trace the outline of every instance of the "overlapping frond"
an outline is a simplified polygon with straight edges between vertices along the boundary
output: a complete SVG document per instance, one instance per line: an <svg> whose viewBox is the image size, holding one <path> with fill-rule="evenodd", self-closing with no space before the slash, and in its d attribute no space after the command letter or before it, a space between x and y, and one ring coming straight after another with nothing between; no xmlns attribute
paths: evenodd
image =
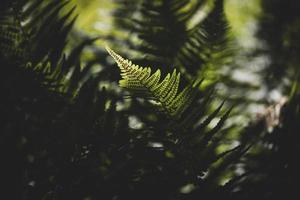
<svg viewBox="0 0 300 200"><path fill-rule="evenodd" d="M121 10L115 16L118 27L126 22L125 28L129 29L132 33L137 35L140 40L140 45L134 48L146 56L141 62L145 65L160 66L165 66L166 70L173 70L172 66L176 65L184 77L189 79L202 70L206 71L211 70L215 72L225 64L228 64L231 60L228 58L234 53L232 49L232 39L229 37L230 31L224 12L224 0L205 1L183 0L174 0L168 1L159 0L155 1L145 1L134 11L128 9L126 4L119 5L118 9ZM126 12L130 14L137 13L133 16L123 18ZM134 41L130 48L135 46ZM137 2L133 0L127 2L130 2Z"/></svg>
<svg viewBox="0 0 300 200"><path fill-rule="evenodd" d="M125 88L138 95L144 97L148 97L153 99L157 101L162 108L171 116L176 118L180 117L181 114L191 102L197 90L198 83L186 86L181 92L178 91L180 80L180 73L176 71L176 69L173 70L172 74L168 73L163 80L161 77L161 71L158 69L156 72L151 74L151 68L147 67L141 67L122 57L116 53L108 47L105 48L108 52L114 59L117 63L121 71L122 81L121 79L119 83L121 87Z"/></svg>
<svg viewBox="0 0 300 200"><path fill-rule="evenodd" d="M57 91L61 93L67 93L74 96L83 78L91 67L87 67L82 71L79 60L82 49L93 42L98 38L87 38L79 43L75 48L70 51L68 57L64 53L65 47L67 43L67 37L76 18L73 14L74 7L69 9L65 8L69 1L61 1L57 0L49 2L44 0L30 0L32 1L20 2L17 4L13 4L4 9L0 8L0 58L4 58L13 64L17 64L19 70L23 71L30 77L49 89Z"/></svg>
<svg viewBox="0 0 300 200"><path fill-rule="evenodd" d="M0 51L1 57L8 57L6 58L13 57L18 58L22 57L23 51L20 47L24 39L23 38L22 31L20 27L14 18L14 11L11 9L4 11L0 11Z"/></svg>

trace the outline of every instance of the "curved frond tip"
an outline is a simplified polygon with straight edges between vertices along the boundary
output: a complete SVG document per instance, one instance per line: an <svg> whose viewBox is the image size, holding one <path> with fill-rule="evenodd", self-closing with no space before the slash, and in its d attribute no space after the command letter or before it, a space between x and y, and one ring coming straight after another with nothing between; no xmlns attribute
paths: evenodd
<svg viewBox="0 0 300 200"><path fill-rule="evenodd" d="M175 118L179 118L184 111L192 101L193 97L195 96L196 90L199 84L191 84L187 86L180 92L178 91L180 80L180 72L177 73L175 68L172 73L167 74L164 79L161 79L161 72L159 69L154 73L151 74L151 68L147 67L141 67L124 58L115 52L106 45L106 49L108 52L116 62L118 66L121 71L122 80L118 81L120 86L127 89L131 92L140 97L144 97L151 98L157 101L159 106L170 116Z"/></svg>

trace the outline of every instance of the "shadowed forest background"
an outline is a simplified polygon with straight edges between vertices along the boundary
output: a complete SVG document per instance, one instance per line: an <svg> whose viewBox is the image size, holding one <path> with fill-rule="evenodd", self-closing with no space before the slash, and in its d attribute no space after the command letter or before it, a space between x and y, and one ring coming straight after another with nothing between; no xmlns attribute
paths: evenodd
<svg viewBox="0 0 300 200"><path fill-rule="evenodd" d="M296 0L65 0L2 0L0 4L0 78L1 96L0 101L1 199L32 200L139 200L194 200L198 199L251 200L298 199L299 195L300 166L299 162L300 144L300 79L299 74L300 52L300 3Z"/></svg>

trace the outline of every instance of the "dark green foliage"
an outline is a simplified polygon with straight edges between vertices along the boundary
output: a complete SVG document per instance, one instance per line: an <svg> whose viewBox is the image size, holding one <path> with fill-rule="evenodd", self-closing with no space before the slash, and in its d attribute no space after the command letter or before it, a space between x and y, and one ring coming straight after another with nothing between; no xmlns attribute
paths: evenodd
<svg viewBox="0 0 300 200"><path fill-rule="evenodd" d="M132 100L132 108L117 111L117 105L125 100L112 91L98 88L99 83L107 73L106 69L98 74L85 79L92 65L88 64L82 70L79 56L84 47L96 39L89 39L84 41L71 51L67 57L63 53L67 35L74 21L70 17L73 9L65 14L60 13L66 2L58 1L48 2L40 1L30 1L29 4L13 4L3 11L5 17L1 21L1 46L3 50L1 54L1 65L7 77L0 80L3 93L8 94L1 99L1 112L5 117L1 124L1 144L6 153L4 157L3 182L12 193L6 194L12 199L70 199L99 198L110 199L114 198L129 199L180 199L185 197L179 192L184 185L191 184L197 189L203 185L215 191L210 185L218 176L211 177L211 181L202 178L202 174L207 172L214 162L219 161L230 153L214 154L219 140L214 142L207 151L202 151L219 132L229 112L223 116L215 128L207 128L208 123L215 118L220 111L221 106L203 124L198 124L206 115L206 109L202 108L202 112L189 114L182 109L184 119L180 126L174 121L156 113L147 112L147 105L137 104ZM130 128L128 120L132 117L141 117L143 125L141 129ZM146 114L140 116L134 110L134 106L142 106ZM205 105L204 96L199 91L198 107ZM242 146L231 151L242 153ZM182 106L189 107L186 100ZM181 96L186 99L186 91ZM152 121L148 117L154 114ZM203 152L198 157L196 152ZM230 162L236 160L229 157Z"/></svg>
<svg viewBox="0 0 300 200"><path fill-rule="evenodd" d="M259 135L259 139L254 144L251 151L247 153L241 163L240 167L243 166L244 172L235 178L228 186L229 189L238 188L233 194L234 199L253 199L257 198L262 199L280 199L298 197L298 192L299 186L295 183L300 179L299 168L299 164L297 156L294 156L295 152L299 152L299 145L296 144L299 139L299 133L298 135L300 117L299 108L299 90L291 98L289 102L284 99L277 104L269 107L266 111L265 115L260 118L256 123L250 125L246 130L248 134ZM281 113L277 113L279 109Z"/></svg>
<svg viewBox="0 0 300 200"><path fill-rule="evenodd" d="M221 68L228 60L228 55L232 55L228 27L223 10L223 0L211 1L176 0L166 1L161 0L149 1L140 1L130 0L126 3L136 5L136 9L132 11L126 9L132 9L132 7L128 7L121 3L116 13L116 23L129 31L132 36L137 36L141 41L139 46L133 48L143 53L147 56L141 60L137 60L137 63L143 66L161 66L167 69L165 71L170 71L174 68L178 68L185 78L190 79L197 73L203 70L202 74L208 69ZM198 12L202 12L206 14L205 18L201 20L196 17ZM123 12L128 13L132 13L132 16L128 18L123 17ZM127 26L122 26L124 23ZM134 46L134 43L129 45ZM210 13L209 8L212 10Z"/></svg>
<svg viewBox="0 0 300 200"><path fill-rule="evenodd" d="M69 34L75 21L74 8L66 10L67 1L28 0L2 3L0 21L0 64L2 75L0 81L1 92L0 109L2 116L0 121L1 169L1 182L5 187L6 199L38 200L137 199L187 200L200 199L270 199L291 197L285 194L296 195L299 165L294 155L299 149L297 132L299 128L299 81L295 80L289 100L284 104L279 118L269 120L268 115L264 115L244 129L239 123L228 123L235 108L229 101L220 100L213 86L218 83L212 78L210 86L202 86L207 79L201 79L207 72L216 70L214 77L230 61L234 52L230 32L224 12L224 0L209 1L177 0L164 1L132 0L119 1L114 14L117 28L129 31L132 36L137 36L140 42L121 41L113 35L108 38L109 42L122 44L118 51L134 50L147 57L138 56L131 60L142 66L152 66L158 69L152 74L149 67L140 67L123 58L108 48L109 52L116 61L121 71L120 86L127 88L131 93L117 87L114 83L120 79L120 74L103 47L98 48L91 45L102 36L91 38L85 36L73 47L66 48ZM83 62L80 58L85 48L92 46L94 55L92 59ZM195 13L204 10L206 14L202 20L195 19ZM296 38L293 27L288 37L292 42ZM93 73L98 64L102 70ZM244 171L238 175L237 170ZM298 51L293 46L292 51Z"/></svg>
<svg viewBox="0 0 300 200"><path fill-rule="evenodd" d="M297 183L300 177L299 170L299 160L297 156L299 152L299 124L300 120L299 105L299 60L297 55L299 54L299 14L298 10L300 5L297 1L290 0L288 1L263 1L263 6L265 13L261 21L261 29L257 35L266 42L265 53L270 56L270 64L264 71L266 85L271 88L279 88L287 96L279 98L279 101L268 107L255 123L249 125L245 132L259 136L256 141L251 151L245 156L241 165L245 171L233 181L230 187L235 188L234 199L286 199L299 198L299 188Z"/></svg>

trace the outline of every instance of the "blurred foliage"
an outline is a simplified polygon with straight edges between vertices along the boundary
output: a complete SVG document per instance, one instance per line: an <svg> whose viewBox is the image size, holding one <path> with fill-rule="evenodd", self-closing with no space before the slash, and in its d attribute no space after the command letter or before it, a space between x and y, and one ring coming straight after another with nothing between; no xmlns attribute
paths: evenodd
<svg viewBox="0 0 300 200"><path fill-rule="evenodd" d="M111 32L111 22L112 20L109 13L115 7L112 1L105 1L99 0L87 1L89 2L82 0L72 0L66 8L66 10L71 8L71 7L75 5L76 6L76 10L75 12L80 16L76 22L74 28L81 31L86 32L89 34L98 34L103 35L107 34Z"/></svg>
<svg viewBox="0 0 300 200"><path fill-rule="evenodd" d="M252 41L255 40L254 33L255 35L256 24L257 18L261 16L262 11L260 6L261 0L253 0L249 1L241 0L243 1L235 0L229 0L225 5L225 11L227 15L230 24L232 28L233 32L239 41L239 43L246 45L249 44L249 45L254 42Z"/></svg>
<svg viewBox="0 0 300 200"><path fill-rule="evenodd" d="M299 152L299 84L299 3L295 0L282 1L278 0L201 0L130 0L92 1L74 0L70 1L52 0L3 0L0 9L0 40L1 92L0 109L2 116L0 122L0 138L2 162L1 167L1 182L5 189L3 196L9 199L39 200L148 199L235 199L240 200L255 199L298 198L299 166L297 156ZM181 102L182 115L170 117L159 108L173 104L161 105L165 98L176 95L177 91L189 91L193 84L193 98L188 98L187 92L176 98L167 99ZM131 62L110 51L121 69L121 75L113 60L105 50L104 43L108 44L125 57L144 68L133 68ZM122 78L121 85L131 89L140 89L137 96L120 88L116 83ZM162 87L153 99L148 95L153 85ZM162 84L152 84L173 71L173 75ZM160 70L150 77L149 68ZM182 76L179 83L179 71ZM148 75L150 79L141 78Z"/></svg>

